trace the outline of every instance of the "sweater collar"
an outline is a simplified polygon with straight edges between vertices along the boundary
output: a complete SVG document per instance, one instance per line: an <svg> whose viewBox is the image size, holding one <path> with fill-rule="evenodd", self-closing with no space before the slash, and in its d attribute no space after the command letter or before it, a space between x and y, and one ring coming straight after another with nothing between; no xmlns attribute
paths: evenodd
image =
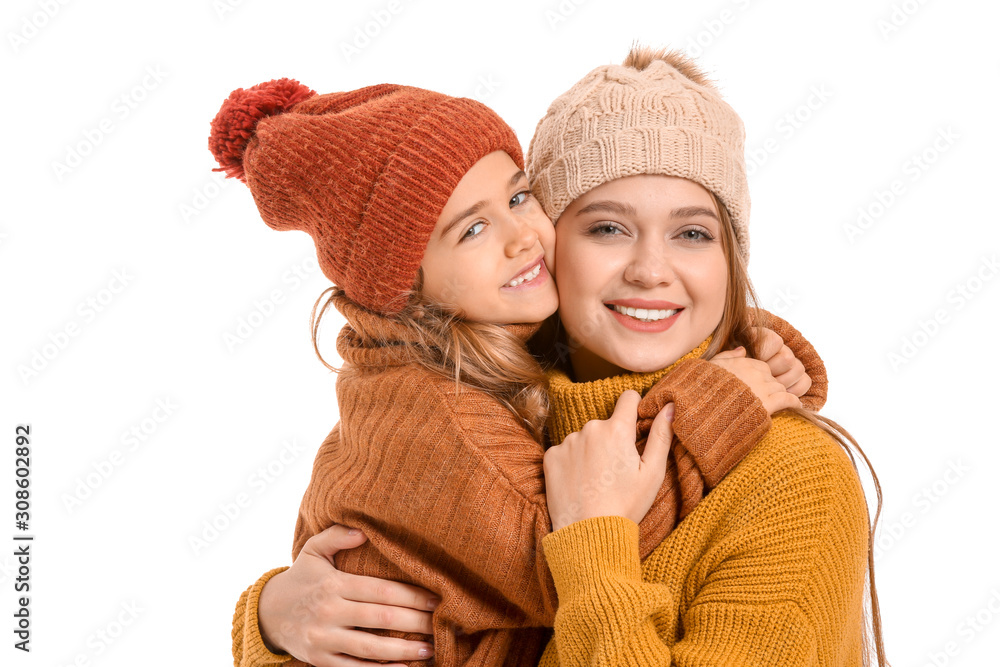
<svg viewBox="0 0 1000 667"><path fill-rule="evenodd" d="M565 371L557 368L548 371L550 411L547 425L549 442L558 445L571 433L580 430L587 421L608 419L613 412L616 402L624 391L631 389L643 395L657 382L684 361L701 357L707 349L711 341L711 335L705 341L665 369L644 373L627 373L589 382L574 382Z"/></svg>

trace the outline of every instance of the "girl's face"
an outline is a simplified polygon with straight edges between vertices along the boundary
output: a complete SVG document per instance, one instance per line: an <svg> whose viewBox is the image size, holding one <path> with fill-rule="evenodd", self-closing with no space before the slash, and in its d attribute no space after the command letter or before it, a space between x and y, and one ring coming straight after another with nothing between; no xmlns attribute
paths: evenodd
<svg viewBox="0 0 1000 667"><path fill-rule="evenodd" d="M529 191L527 178L506 152L496 151L480 159L463 177L447 201L429 241L421 266L423 273L423 293L438 303L458 308L466 320L496 324L529 323L540 322L556 311L558 300L555 284L545 264L551 264L555 238L554 226Z"/></svg>
<svg viewBox="0 0 1000 667"><path fill-rule="evenodd" d="M719 214L713 198L703 186L682 178L658 175L635 175L604 183L575 200L558 220L555 271L560 297L560 318L568 335L576 381L590 381L629 371L648 372L665 368L700 344L719 325L725 307L728 270L722 244Z"/></svg>

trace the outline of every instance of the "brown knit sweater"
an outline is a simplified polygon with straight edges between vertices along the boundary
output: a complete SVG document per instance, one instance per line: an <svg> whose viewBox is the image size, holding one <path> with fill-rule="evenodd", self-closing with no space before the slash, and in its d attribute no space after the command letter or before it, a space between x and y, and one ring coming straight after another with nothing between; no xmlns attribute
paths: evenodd
<svg viewBox="0 0 1000 667"><path fill-rule="evenodd" d="M443 598L433 618L436 665L535 665L554 621L557 604L555 588L539 544L551 530L544 493L543 450L505 407L484 393L404 362L400 346L410 343L400 326L341 300L337 305L349 321L337 343L346 366L377 366L377 370L339 375L337 389L341 420L323 443L315 460L312 478L301 504L293 548L294 558L308 538L336 522L362 529L369 538L361 547L337 553L335 564L342 571L413 583L431 590ZM639 409L647 418L670 399L676 403L675 429L691 464L682 470L703 470L707 475L698 482L698 498L746 455L771 423L759 399L730 373L701 359L687 359L662 378ZM234 663L239 667L279 664L291 658L270 653L260 640L256 608L261 587L277 570L269 572L243 594L234 615L233 638ZM640 525L640 541L650 552L677 524L677 477L665 480L658 507ZM774 318L769 322L806 366L814 382L806 402L816 407L825 401L826 377L821 360L807 341L784 321ZM392 632L391 636L427 639L423 636ZM517 327L524 340L535 329Z"/></svg>

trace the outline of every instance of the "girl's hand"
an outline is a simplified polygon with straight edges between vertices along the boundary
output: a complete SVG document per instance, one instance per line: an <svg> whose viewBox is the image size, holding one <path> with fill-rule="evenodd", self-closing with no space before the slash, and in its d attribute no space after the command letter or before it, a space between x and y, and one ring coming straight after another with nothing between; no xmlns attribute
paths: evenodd
<svg viewBox="0 0 1000 667"><path fill-rule="evenodd" d="M635 441L637 413L641 395L631 390L622 393L609 420L591 420L579 431L568 436L561 444L549 448L544 455L543 466L548 507L554 531L580 520L601 516L619 515L639 523L650 508L664 480L668 453L673 435L671 423L674 409L673 403L667 404L657 415L652 424L643 453L639 454Z"/></svg>
<svg viewBox="0 0 1000 667"><path fill-rule="evenodd" d="M780 410L796 407L801 407L801 403L797 396L789 392L784 384L776 379L772 374L769 364L763 361L746 357L746 350L741 347L734 350L720 352L709 361L726 369L750 387L761 401L768 413L772 415Z"/></svg>
<svg viewBox="0 0 1000 667"><path fill-rule="evenodd" d="M783 341L780 335L770 329L762 327L754 327L753 331L757 338L757 345L760 358L767 363L774 378L785 386L788 392L798 397L804 396L812 384L812 380L807 373L803 364Z"/></svg>
<svg viewBox="0 0 1000 667"><path fill-rule="evenodd" d="M341 549L357 547L367 539L361 532L335 524L306 542L291 568L273 577L264 585L259 598L258 616L261 635L270 651L288 653L298 659L317 667L336 667L367 664L362 658L374 660L417 660L432 657L432 644L378 636L355 628L360 627L432 634L431 611L440 600L428 591L411 585L341 572L333 566L333 555Z"/></svg>

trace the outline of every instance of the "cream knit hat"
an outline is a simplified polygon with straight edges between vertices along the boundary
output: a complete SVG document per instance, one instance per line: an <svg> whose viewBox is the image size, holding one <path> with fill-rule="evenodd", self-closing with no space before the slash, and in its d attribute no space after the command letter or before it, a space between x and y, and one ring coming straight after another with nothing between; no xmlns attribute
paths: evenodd
<svg viewBox="0 0 1000 667"><path fill-rule="evenodd" d="M718 90L692 62L678 53L636 48L623 64L597 67L552 103L546 115L539 122L528 149L526 165L534 193L553 222L557 220L573 200L607 181L638 174L660 174L687 178L713 192L728 209L742 257L748 259L748 223L750 204L744 156L744 127L738 115L720 96Z"/></svg>

